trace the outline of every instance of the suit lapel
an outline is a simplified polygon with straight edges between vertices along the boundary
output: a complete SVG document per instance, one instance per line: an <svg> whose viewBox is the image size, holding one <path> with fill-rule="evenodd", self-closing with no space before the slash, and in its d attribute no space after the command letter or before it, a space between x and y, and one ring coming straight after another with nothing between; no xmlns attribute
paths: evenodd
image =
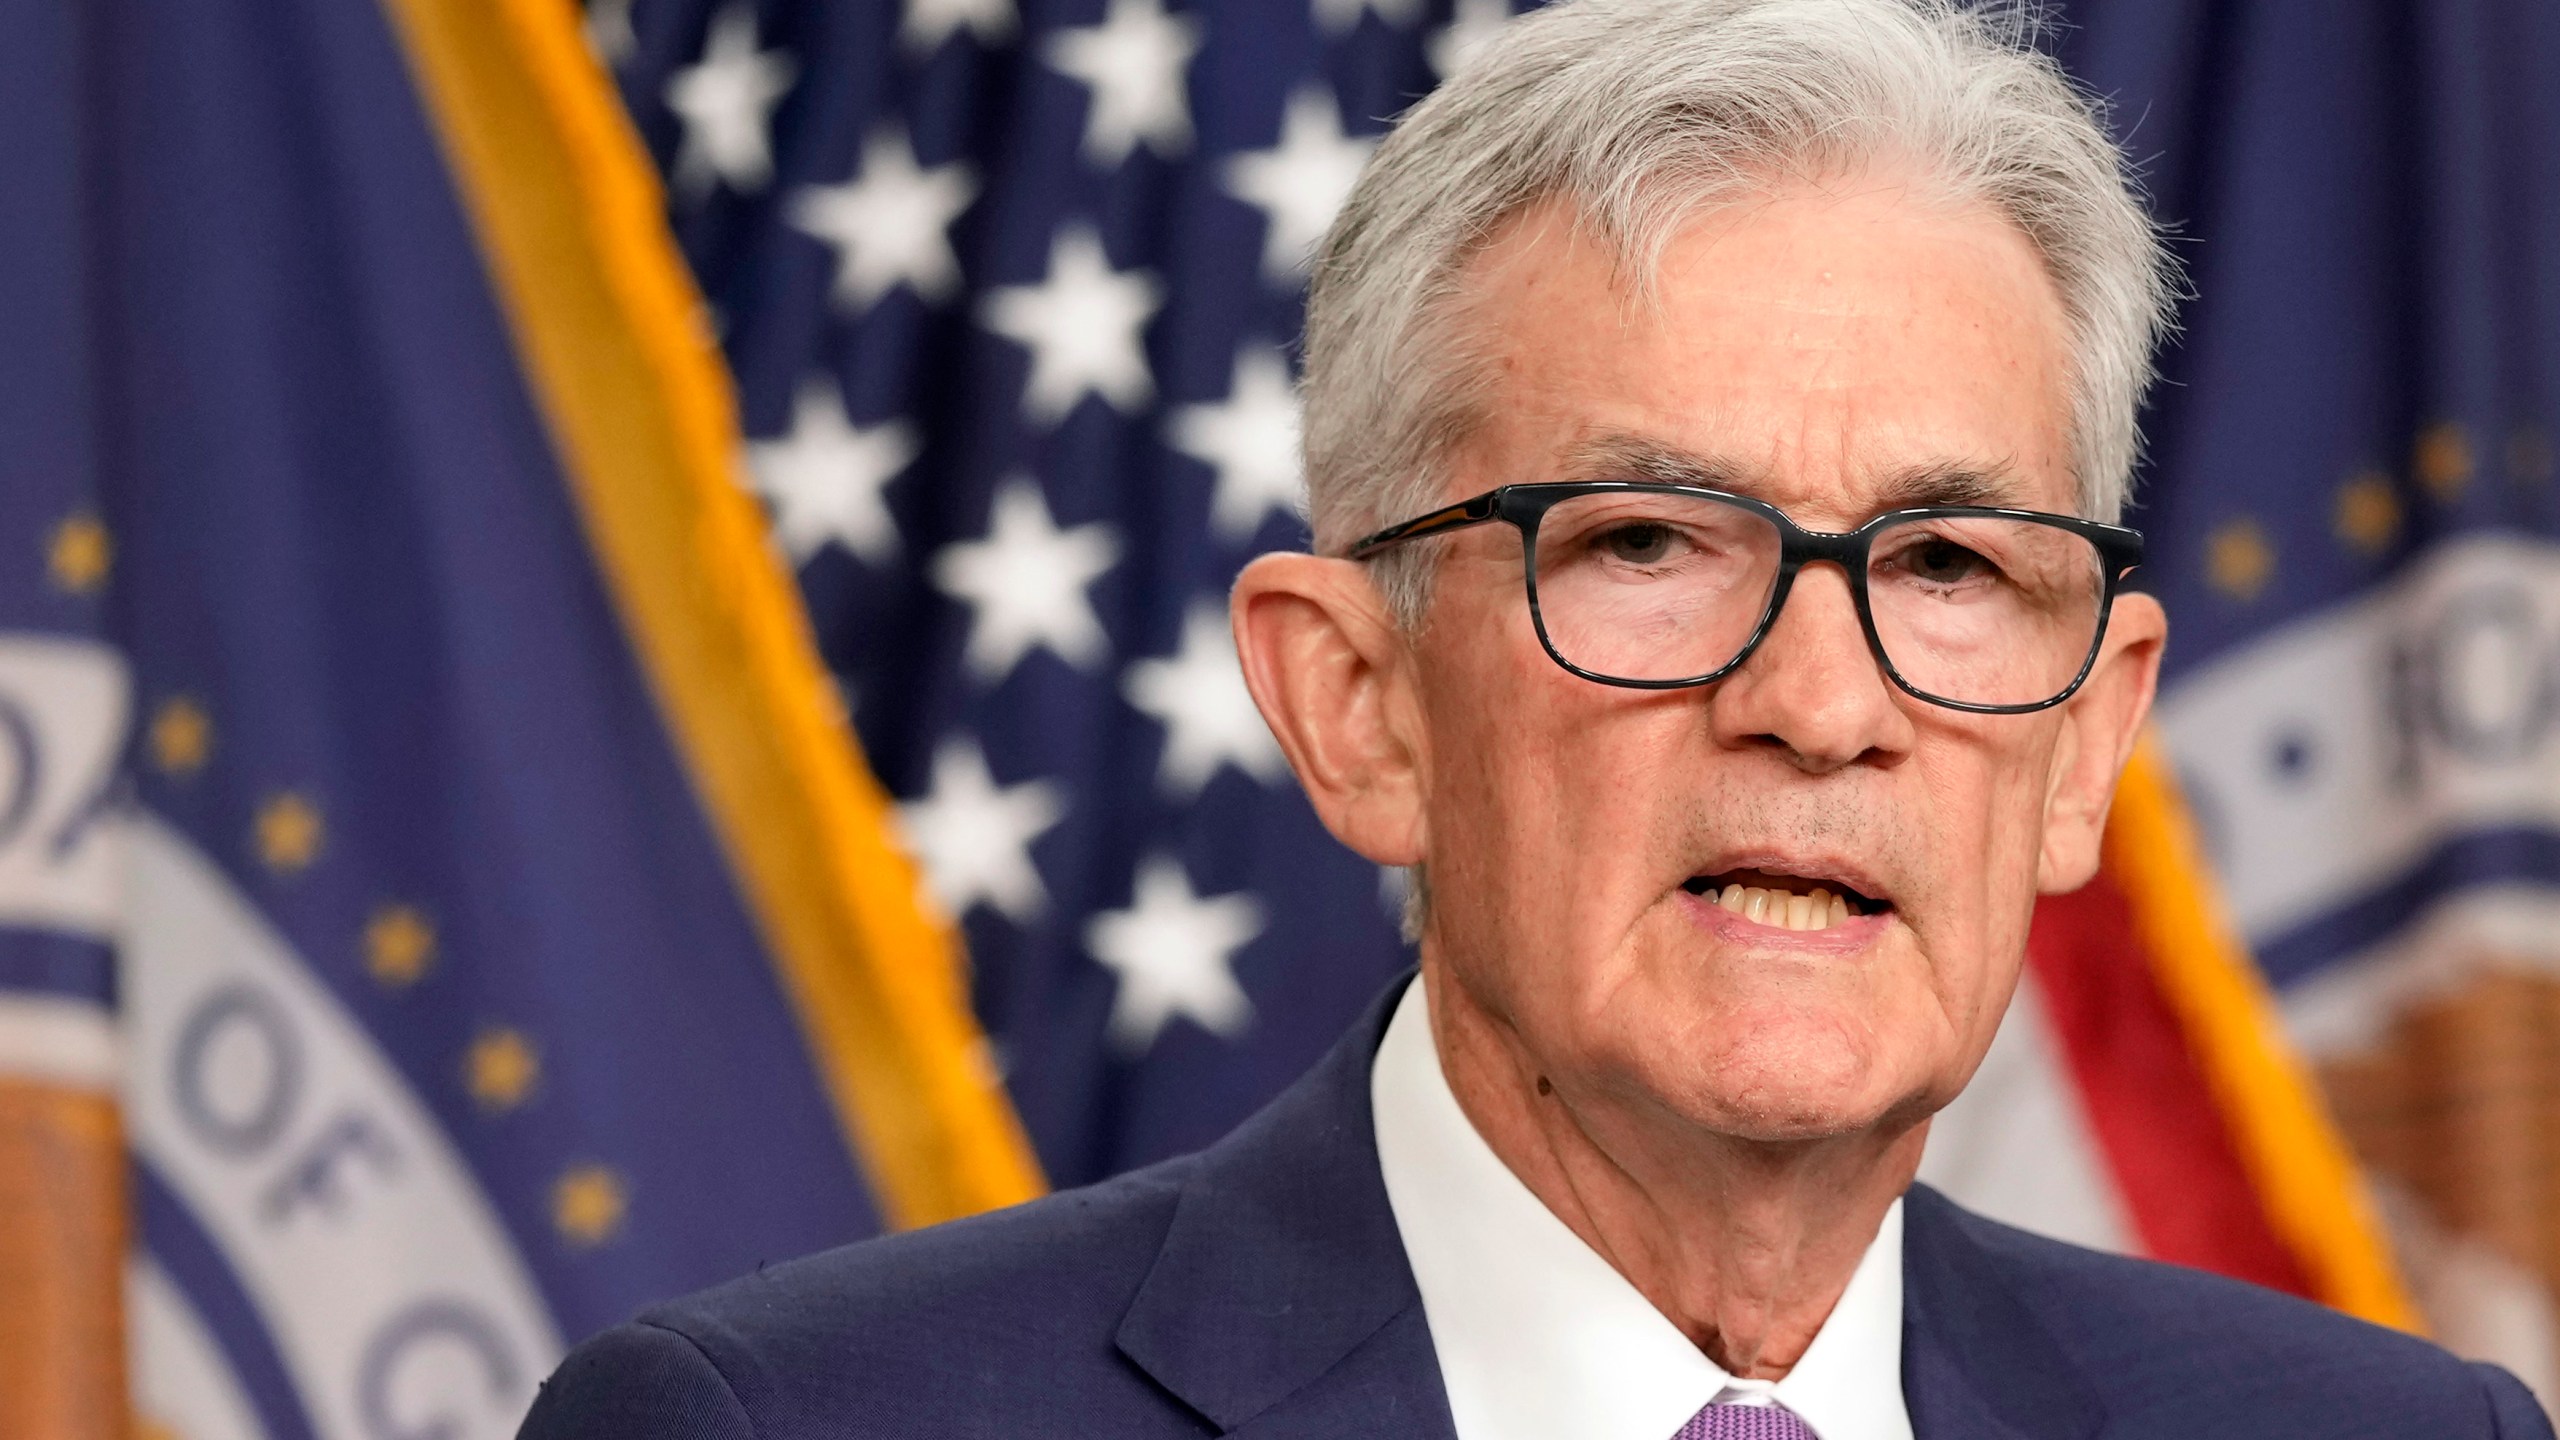
<svg viewBox="0 0 2560 1440"><path fill-rule="evenodd" d="M1427 1437L1431 1440L1456 1440L1445 1393L1422 1307L1417 1302L1401 1310L1317 1378L1231 1430L1236 1440L1319 1440L1323 1437Z"/></svg>
<svg viewBox="0 0 2560 1440"><path fill-rule="evenodd" d="M1161 1249L1116 1335L1122 1354L1224 1431L1260 1439L1391 1434L1454 1438L1436 1357L1380 1175L1369 1103L1370 1063L1403 984L1398 983L1307 1077L1199 1161L1183 1189Z"/></svg>
<svg viewBox="0 0 2560 1440"><path fill-rule="evenodd" d="M1994 1259L1967 1229L1968 1216L1933 1190L1915 1184L1905 1201L1905 1321L1903 1383L1916 1440L2085 1440L2103 1425L2104 1410L2076 1366L2002 1279Z"/></svg>
<svg viewBox="0 0 2560 1440"><path fill-rule="evenodd" d="M1369 1067L1403 984L1398 983L1307 1077L1199 1161L1184 1187L1160 1250L1116 1334L1126 1358L1227 1434L1262 1440L1395 1434L1455 1440L1438 1362L1379 1171L1369 1099ZM1905 1323L1903 1385L1917 1440L2088 1440L2103 1424L2104 1411L2074 1364L2010 1289L1961 1210L1925 1186L1913 1186L1905 1205Z"/></svg>

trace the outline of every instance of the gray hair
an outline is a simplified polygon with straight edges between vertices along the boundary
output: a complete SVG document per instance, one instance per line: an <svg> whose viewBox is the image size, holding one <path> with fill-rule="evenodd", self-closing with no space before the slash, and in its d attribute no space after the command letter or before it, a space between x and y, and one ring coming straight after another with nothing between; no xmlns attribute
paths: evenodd
<svg viewBox="0 0 2560 1440"><path fill-rule="evenodd" d="M1490 378L1463 326L1462 272L1505 221L1543 200L1566 198L1639 295L1671 235L1695 212L1795 178L1826 178L1886 159L1911 163L1957 198L1985 202L2030 237L2055 282L2072 333L2073 461L2083 514L2113 520L2122 510L2139 444L2135 418L2175 293L2175 271L2090 98L2034 47L2035 13L2013 0L1568 0L1516 20L1384 139L1319 249L1306 313L1303 429L1310 516L1319 553L1339 553L1360 535L1442 503L1448 452L1470 431ZM1418 626L1428 599L1427 545L1383 555L1375 575L1400 620Z"/></svg>

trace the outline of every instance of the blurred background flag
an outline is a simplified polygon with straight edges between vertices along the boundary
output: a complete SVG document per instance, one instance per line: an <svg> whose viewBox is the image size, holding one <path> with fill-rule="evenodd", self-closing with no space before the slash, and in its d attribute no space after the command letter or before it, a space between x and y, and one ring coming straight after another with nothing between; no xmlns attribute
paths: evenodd
<svg viewBox="0 0 2560 1440"><path fill-rule="evenodd" d="M727 384L662 219L654 178L566 9L549 1L166 5L12 6L0 52L12 171L0 349L0 1129L0 1429L11 1435L121 1435L116 1070L131 1150L133 1399L147 1432L200 1439L507 1435L564 1345L658 1298L853 1237L1021 1198L1041 1183L969 1018L951 940L898 849L752 501L735 483Z"/></svg>
<svg viewBox="0 0 2560 1440"><path fill-rule="evenodd" d="M919 0L913 4L641 0L591 10L588 28L668 179L669 216L721 326L748 440L744 465L797 569L819 639L937 895L965 928L977 1005L1049 1176L1077 1184L1212 1141L1308 1067L1406 961L1377 872L1324 834L1243 691L1223 616L1232 576L1259 549L1301 543L1292 370L1307 257L1380 132L1503 7L1472 4L1457 30L1444 2L1188 5L1160 0Z"/></svg>
<svg viewBox="0 0 2560 1440"><path fill-rule="evenodd" d="M9 200L0 215L0 433L0 1435L106 1439L123 1434L125 1377L121 1319L127 1216L112 1015L116 861L113 826L101 823L129 707L125 665L104 640L113 546L102 517L83 302L91 259L79 243L88 147L76 117L80 75L71 6L39 3L0 12L0 136L7 140Z"/></svg>
<svg viewBox="0 0 2560 1440"><path fill-rule="evenodd" d="M2538 0L2172 0L2082 0L2064 52L2089 82L2108 92L2184 249L2198 293L2150 421L2154 479L2142 521L2174 628L2161 720L2243 931L2383 1196L2412 1282L2441 1339L2512 1366L2551 1404L2560 1393L2560 875L2560 514L2551 427L2560 414L2560 225L2560 10Z"/></svg>

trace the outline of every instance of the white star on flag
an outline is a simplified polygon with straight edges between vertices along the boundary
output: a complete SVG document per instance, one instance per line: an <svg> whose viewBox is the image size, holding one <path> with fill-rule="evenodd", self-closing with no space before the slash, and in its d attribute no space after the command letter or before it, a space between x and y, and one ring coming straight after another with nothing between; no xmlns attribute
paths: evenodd
<svg viewBox="0 0 2560 1440"><path fill-rule="evenodd" d="M787 215L793 225L834 247L838 256L833 292L839 304L855 314L868 309L897 284L905 282L924 300L942 300L958 288L961 276L946 230L976 197L978 187L967 166L956 162L925 171L916 164L907 140L894 129L883 129L869 137L858 172L841 185L808 185L792 196Z"/></svg>
<svg viewBox="0 0 2560 1440"><path fill-rule="evenodd" d="M1017 924L1029 924L1046 907L1047 895L1027 848L1062 818L1066 809L1061 785L1037 779L999 788L978 745L965 739L949 739L936 748L930 793L900 807L901 828L946 913L956 920L984 901Z"/></svg>
<svg viewBox="0 0 2560 1440"><path fill-rule="evenodd" d="M1040 285L999 288L988 296L983 314L988 327L1031 350L1033 364L1025 395L1026 410L1047 423L1062 419L1088 391L1126 413L1150 401L1155 390L1142 343L1143 330L1163 302L1162 286L1145 270L1112 271L1098 235L1089 226L1067 225L1053 239L1048 276Z"/></svg>
<svg viewBox="0 0 2560 1440"><path fill-rule="evenodd" d="M1063 30L1049 39L1044 52L1050 66L1084 83L1091 90L1082 148L1088 160L1099 168L1116 168L1141 140L1160 156L1171 157L1186 151L1193 137L1186 94L1186 67L1201 44L1200 25L1194 17L1169 14L1158 0L1112 0L1101 25Z"/></svg>
<svg viewBox="0 0 2560 1440"><path fill-rule="evenodd" d="M1097 522L1059 530L1037 485L1025 477L1007 481L995 495L989 532L983 540L951 544L933 559L932 579L944 592L973 607L964 660L971 672L988 685L1003 680L1032 648L1043 644L1068 663L1087 669L1102 660L1108 644L1085 589L1117 562L1121 546L1108 525Z"/></svg>
<svg viewBox="0 0 2560 1440"><path fill-rule="evenodd" d="M1320 27L1328 34L1342 35L1356 27L1363 11L1375 11L1389 27L1412 24L1420 14L1420 0L1313 0L1313 13Z"/></svg>
<svg viewBox="0 0 2560 1440"><path fill-rule="evenodd" d="M901 40L912 56L928 56L937 51L946 39L964 27L972 31L981 46L993 47L1011 39L1019 25L1013 0L907 0L901 23Z"/></svg>
<svg viewBox="0 0 2560 1440"><path fill-rule="evenodd" d="M767 134L771 110L789 89L797 71L796 61L780 50L758 51L755 8L742 0L721 11L711 23L701 61L674 74L666 84L663 98L684 125L682 142L672 168L679 189L698 195L717 178L744 192L760 189L770 180L773 166Z"/></svg>
<svg viewBox="0 0 2560 1440"><path fill-rule="evenodd" d="M1287 775L1285 759L1255 705L1241 673L1226 612L1216 603L1199 603L1187 610L1177 653L1173 657L1139 660L1128 666L1122 688L1130 703L1162 724L1167 736L1158 771L1159 785L1178 799L1194 798L1223 764L1231 764L1262 784L1279 781Z"/></svg>
<svg viewBox="0 0 2560 1440"><path fill-rule="evenodd" d="M1286 105L1278 144L1272 149L1236 155L1226 163L1225 183L1230 192L1264 210L1268 220L1263 257L1263 271L1273 282L1294 286L1309 264L1314 250L1353 187L1375 141L1343 134L1337 103L1322 86L1303 86L1291 94Z"/></svg>
<svg viewBox="0 0 2560 1440"><path fill-rule="evenodd" d="M1173 1016L1186 1016L1222 1038L1238 1034L1252 1019L1252 1004L1231 971L1233 953L1261 933L1265 922L1260 904L1244 893L1204 899L1197 896L1181 866L1169 857L1153 854L1139 863L1131 907L1094 916L1085 930L1086 950L1117 975L1119 984L1108 1026L1109 1039L1125 1056L1143 1055Z"/></svg>
<svg viewBox="0 0 2560 1440"><path fill-rule="evenodd" d="M775 533L796 564L803 564L827 542L834 541L875 568L895 556L899 535L882 498L883 488L913 462L921 448L913 428L900 420L857 428L848 420L837 384L830 376L805 380L795 397L792 427L787 437L750 444L750 462L759 491L773 507Z"/></svg>
<svg viewBox="0 0 2560 1440"><path fill-rule="evenodd" d="M1502 33L1512 16L1509 0L1457 0L1452 19L1426 42L1427 57L1437 75L1448 78Z"/></svg>
<svg viewBox="0 0 2560 1440"><path fill-rule="evenodd" d="M1249 343L1237 353L1229 397L1224 402L1180 407L1169 419L1172 446L1214 468L1217 476L1211 516L1213 527L1227 540L1249 541L1271 509L1294 509L1300 498L1299 411L1285 359L1271 346Z"/></svg>

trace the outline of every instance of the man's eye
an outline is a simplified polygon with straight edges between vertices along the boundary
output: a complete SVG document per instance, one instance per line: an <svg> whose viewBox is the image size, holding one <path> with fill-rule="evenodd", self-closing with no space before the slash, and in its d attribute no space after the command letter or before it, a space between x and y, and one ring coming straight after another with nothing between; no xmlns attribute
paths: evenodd
<svg viewBox="0 0 2560 1440"><path fill-rule="evenodd" d="M1660 564L1669 554L1675 539L1672 527L1657 523L1636 523L1618 526L1603 533L1598 539L1598 548L1609 558L1625 563L1639 565Z"/></svg>
<svg viewBox="0 0 2560 1440"><path fill-rule="evenodd" d="M1920 540L1905 548L1898 558L1898 566L1916 578L1936 584L1956 584L1988 574L1995 568L1978 553L1960 544L1941 538Z"/></svg>

